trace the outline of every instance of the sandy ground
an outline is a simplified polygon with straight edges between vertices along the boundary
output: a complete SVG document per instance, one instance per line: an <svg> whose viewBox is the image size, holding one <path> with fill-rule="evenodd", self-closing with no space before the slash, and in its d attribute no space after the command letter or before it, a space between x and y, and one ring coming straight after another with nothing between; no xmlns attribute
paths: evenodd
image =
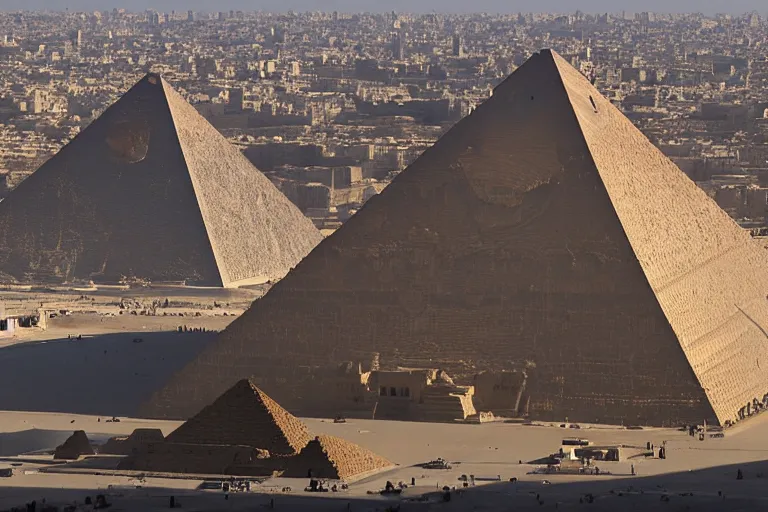
<svg viewBox="0 0 768 512"><path fill-rule="evenodd" d="M13 477L0 479L0 509L44 497L50 502L71 502L99 492L108 494L116 510L152 510L166 507L170 495L177 496L187 510L255 510L275 498L277 510L383 510L395 502L365 492L382 488L387 480L409 482L414 478L417 486L406 490L406 497L434 494L439 486L460 486L459 475L475 475L479 485L452 497L451 503L400 502L403 510L449 510L570 509L580 507L579 499L589 492L597 497L590 507L601 511L627 508L631 510L724 510L764 510L768 505L768 480L757 475L768 474L768 414L749 420L722 438L700 441L680 432L667 429L626 430L618 428L561 429L556 426L530 426L498 423L478 425L414 423L350 419L345 425L318 419L306 419L313 432L338 435L369 448L399 464L395 469L352 484L347 493L329 493L321 498L302 492L305 480L269 479L256 492L234 495L225 501L220 491L194 491L201 481L148 478L140 490L135 489L136 481L129 477L64 474L23 473L39 466L27 462L17 468ZM157 427L168 433L180 423L123 419L120 423L99 422L96 417L65 414L2 412L0 442L4 453L54 448L52 431L64 438L75 429L83 429L94 439L106 439L110 435L127 434L137 427ZM527 463L558 450L562 438L577 435L598 444L625 444L643 447L648 440L657 445L666 440L669 454L666 460L644 458L612 463L599 463L601 470L612 475L592 476L527 474L537 466ZM438 457L446 458L455 464L452 470L425 470L414 465ZM737 467L743 469L745 480L735 480ZM24 444L18 441L19 434L27 432ZM293 488L290 493L280 492L285 485ZM637 476L631 477L631 465L635 466ZM726 493L727 506L718 492ZM110 485L124 488L108 490Z"/></svg>
<svg viewBox="0 0 768 512"><path fill-rule="evenodd" d="M216 337L216 333L160 331L143 331L138 325L131 330L73 340L63 339L19 344L0 349L0 409L80 413L110 416L114 415L135 416L139 406L165 384L170 375L182 368ZM135 343L134 339L142 339L142 343Z"/></svg>
<svg viewBox="0 0 768 512"><path fill-rule="evenodd" d="M38 314L41 309L57 316L46 319L47 329L33 328L18 328L12 336L0 332L0 348L28 342L54 340L77 334L91 336L103 334L128 332L172 331L183 325L190 327L204 327L208 330L222 330L237 316L243 313L265 291L261 289L227 289L179 287L162 289L152 288L129 290L109 290L53 292L24 292L0 290L0 314L11 315Z"/></svg>
<svg viewBox="0 0 768 512"><path fill-rule="evenodd" d="M47 319L47 329L18 329L15 336L0 337L0 410L46 411L102 415L135 416L141 403L164 385L169 377L182 368L238 316L261 294L260 290L239 290L180 288L150 289L54 292L18 292L0 291L0 309L9 314L33 311L42 306L45 310L57 312L57 317ZM180 325L199 332L178 333ZM152 307L169 299L169 307Z"/></svg>
<svg viewBox="0 0 768 512"><path fill-rule="evenodd" d="M314 433L337 435L366 447L399 464L395 469L351 484L349 492L312 495L302 492L306 480L270 479L252 493L231 495L225 500L222 491L197 491L198 480L147 478L137 490L135 477L122 476L40 473L41 464L25 456L11 478L0 478L0 510L45 498L51 503L82 503L86 495L105 494L114 505L110 510L167 510L170 495L176 496L186 510L257 510L261 508L296 511L385 510L393 505L401 510L570 510L587 506L578 502L589 492L596 498L588 506L595 510L768 510L768 481L760 475L768 474L768 414L763 414L727 431L725 438L699 441L680 432L666 429L629 430L601 427L564 430L553 425L530 426L500 423L477 425L412 423L350 419L345 425L319 419L305 420ZM224 328L253 301L254 293L241 291L173 289L158 293L155 289L141 293L107 291L81 300L79 292L42 294L44 304L74 310L73 314L52 319L46 331L27 331L13 339L0 339L0 412L0 434L0 469L10 467L12 457L55 448L76 429L85 430L93 441L102 442L114 435L126 435L140 427L157 427L169 434L180 423L132 419L141 403L213 340L215 332L176 333L179 324L216 331ZM538 466L531 462L558 450L562 437L581 436L597 444L643 446L649 441L657 445L667 441L668 459L643 459L599 464L606 476L528 474ZM42 295L0 291L0 301L6 309L33 307ZM366 493L383 487L387 480L410 483L412 478L417 482L401 498L389 499ZM443 502L439 487L460 485L460 475L475 475L479 486L452 495L451 502ZM414 465L439 457L454 463L452 470L425 470ZM153 316L139 314L148 304L171 296L172 306ZM83 340L67 340L67 334L83 334ZM104 421L113 415L122 417L118 424ZM743 470L745 479L735 480L737 467ZM427 502L408 501L425 495ZM631 477L632 464L637 474Z"/></svg>

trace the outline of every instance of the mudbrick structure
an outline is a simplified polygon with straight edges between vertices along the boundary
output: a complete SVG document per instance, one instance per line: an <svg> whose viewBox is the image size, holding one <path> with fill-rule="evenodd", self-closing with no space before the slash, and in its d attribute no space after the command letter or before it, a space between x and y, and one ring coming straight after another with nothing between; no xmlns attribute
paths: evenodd
<svg viewBox="0 0 768 512"><path fill-rule="evenodd" d="M334 415L337 407L317 397L334 395L324 387L327 371L344 360L370 361L375 353L382 369L429 367L445 369L459 384L471 384L477 373L519 372L519 377L497 379L508 388L507 396L476 396L478 403L491 403L494 409L546 420L662 425L735 421L768 390L768 255L580 74L554 52L545 50L535 55L495 89L493 96L449 131L339 230L329 237L156 395L145 413L161 417L184 417L245 375L298 414ZM526 387L522 393L507 384L517 381Z"/></svg>
<svg viewBox="0 0 768 512"><path fill-rule="evenodd" d="M145 471L218 475L261 476L280 474L305 478L311 470L314 477L336 479L358 478L391 466L392 463L353 443L331 436L318 436L313 441L305 424L285 410L248 380L241 380L220 397L165 438L159 440L141 436L147 442L139 443L119 465L120 469Z"/></svg>
<svg viewBox="0 0 768 512"><path fill-rule="evenodd" d="M20 185L0 205L0 281L37 283L88 280L111 282L131 278L154 281L185 281L191 284L228 287L280 279L322 239L320 233L281 192L159 76L150 73L71 142Z"/></svg>

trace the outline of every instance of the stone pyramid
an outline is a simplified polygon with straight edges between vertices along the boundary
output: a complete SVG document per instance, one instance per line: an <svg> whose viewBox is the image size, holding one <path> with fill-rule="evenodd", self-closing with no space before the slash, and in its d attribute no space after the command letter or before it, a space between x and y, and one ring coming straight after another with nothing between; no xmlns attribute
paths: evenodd
<svg viewBox="0 0 768 512"><path fill-rule="evenodd" d="M493 96L460 122L300 264L156 395L148 413L176 417L243 376L252 376L261 388L298 414L334 415L338 407L315 410L313 397L333 388L326 369L346 360L380 360L382 368L409 367L443 368L460 384L470 384L476 373L526 370L525 411L531 418L588 422L663 425L737 419L744 405L768 391L768 255L583 77L556 53L546 50L536 54L494 90Z"/></svg>
<svg viewBox="0 0 768 512"><path fill-rule="evenodd" d="M0 203L0 281L22 282L115 281L127 276L161 282L185 280L190 284L228 287L279 279L298 263L322 238L311 222L232 145L159 76L150 73Z"/></svg>
<svg viewBox="0 0 768 512"><path fill-rule="evenodd" d="M354 443L329 435L320 435L308 443L297 456L289 459L283 476L289 478L306 478L310 469L314 478L341 479L347 479L362 476L394 466L392 462Z"/></svg>
<svg viewBox="0 0 768 512"><path fill-rule="evenodd" d="M167 436L166 441L172 443L216 445L238 445L267 450L273 455L292 455L299 452L311 438L305 424L284 409L268 396L247 380L243 379L205 408Z"/></svg>
<svg viewBox="0 0 768 512"><path fill-rule="evenodd" d="M61 459L76 460L83 455L93 455L94 453L93 449L85 432L81 430L78 430L73 433L63 444L57 447L54 453L54 459Z"/></svg>

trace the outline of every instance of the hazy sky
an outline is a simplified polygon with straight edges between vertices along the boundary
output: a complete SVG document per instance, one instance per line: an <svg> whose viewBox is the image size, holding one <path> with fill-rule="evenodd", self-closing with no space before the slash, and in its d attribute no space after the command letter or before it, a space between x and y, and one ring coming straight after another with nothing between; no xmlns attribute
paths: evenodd
<svg viewBox="0 0 768 512"><path fill-rule="evenodd" d="M205 0L0 0L0 9L5 10L47 8L51 9L92 10L120 7L136 11L152 8L162 11L185 11L189 9L205 11L234 10L257 10L285 11L292 9L298 11L312 10L357 12L366 10L373 11L386 11L393 10L415 12L460 12L481 11L492 12L547 11L570 12L580 9L586 12L648 11L669 12L702 12L709 14L720 12L741 13L756 10L764 14L768 9L765 0L555 0L397 0L390 1L368 0L218 0L214 2Z"/></svg>

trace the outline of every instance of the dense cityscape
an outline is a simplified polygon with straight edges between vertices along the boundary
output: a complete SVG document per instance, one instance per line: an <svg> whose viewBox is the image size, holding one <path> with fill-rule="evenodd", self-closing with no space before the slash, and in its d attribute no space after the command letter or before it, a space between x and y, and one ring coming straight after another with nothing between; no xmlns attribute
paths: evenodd
<svg viewBox="0 0 768 512"><path fill-rule="evenodd" d="M246 154L326 235L336 228L460 119L491 95L495 87L537 50L552 47L579 70L692 179L743 226L759 232L766 224L768 189L768 63L766 52L768 25L757 12L738 16L671 15L650 13L489 15L296 13L278 14L255 12L132 12L117 10L85 13L21 12L0 14L0 199L103 112L147 72L161 73L197 110Z"/></svg>
<svg viewBox="0 0 768 512"><path fill-rule="evenodd" d="M0 11L0 510L38 512L113 510L239 510L409 512L487 510L765 510L768 436L768 22L755 11L739 15L657 14L647 2L632 13L408 14L390 4L381 13L111 10L102 11Z"/></svg>

